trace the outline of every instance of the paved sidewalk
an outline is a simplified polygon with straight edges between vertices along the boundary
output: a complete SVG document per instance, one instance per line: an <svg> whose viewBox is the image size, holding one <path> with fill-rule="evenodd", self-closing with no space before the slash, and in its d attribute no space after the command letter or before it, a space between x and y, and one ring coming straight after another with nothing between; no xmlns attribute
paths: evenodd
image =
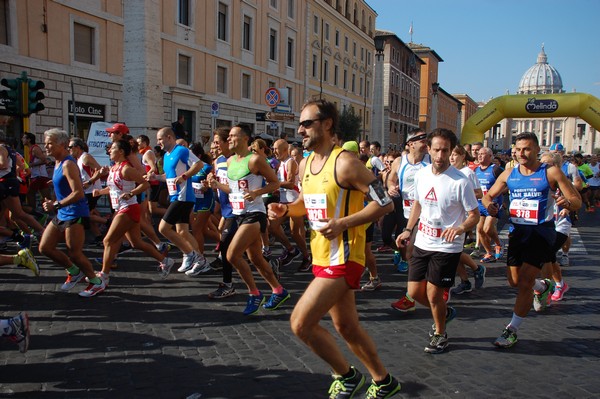
<svg viewBox="0 0 600 399"><path fill-rule="evenodd" d="M41 259L42 277L32 278L28 270L8 266L0 268L2 316L24 310L30 313L32 338L29 352L21 355L12 343L2 339L0 346L0 397L37 398L325 398L330 380L328 367L293 336L289 327L289 313L311 278L311 273L295 273L295 267L284 269L282 281L293 297L281 310L262 311L255 317L244 317L245 292L238 279L238 295L222 301L211 301L205 295L216 287L220 276L215 272L192 279L175 271L164 281L155 272L155 262L137 252L125 255L112 275L110 289L97 298L83 299L76 294L83 284L66 294L58 291L65 275L46 259ZM405 315L394 311L389 305L404 293L407 275L394 272L390 254L376 254L384 286L380 291L356 294L361 320L374 339L385 364L404 386L399 397L432 398L592 398L600 396L600 324L599 215L584 214L589 220L581 223L577 231L586 250L572 253L572 265L564 270L565 279L571 287L564 300L540 314L531 311L519 332L519 344L508 350L498 350L491 344L511 317L516 290L506 287L504 263L489 264L484 289L452 298L458 317L448 328L450 351L439 356L423 353L432 319L428 310L418 306L416 313ZM90 257L99 256L101 249L90 247ZM259 279L259 287L267 290L266 284ZM353 355L348 355L354 364L359 364ZM331 330L331 323L325 320L324 325Z"/></svg>

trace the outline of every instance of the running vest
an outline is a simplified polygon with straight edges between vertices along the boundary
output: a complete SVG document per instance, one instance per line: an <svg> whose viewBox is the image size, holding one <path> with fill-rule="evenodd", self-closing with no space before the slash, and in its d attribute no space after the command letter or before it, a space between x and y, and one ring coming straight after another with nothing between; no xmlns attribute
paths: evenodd
<svg viewBox="0 0 600 399"><path fill-rule="evenodd" d="M408 155L402 156L401 163L398 170L398 174L399 190L402 196L404 217L407 219L409 218L415 194L414 189L414 177L417 171L432 163L429 154L426 154L421 161L413 165L408 159Z"/></svg>
<svg viewBox="0 0 600 399"><path fill-rule="evenodd" d="M10 178L17 178L16 166L17 162L16 161L16 152L9 146L5 144L0 144L6 149L8 157L8 163L6 168L0 170L0 177L5 179Z"/></svg>
<svg viewBox="0 0 600 399"><path fill-rule="evenodd" d="M26 161L30 165L31 176L30 174L31 179L39 177L48 177L47 169L45 164L38 165L34 166L31 165L34 161L38 159L33 153L33 149L36 147L42 149L36 144L30 146L29 153L29 160Z"/></svg>
<svg viewBox="0 0 600 399"><path fill-rule="evenodd" d="M291 189L280 187L279 191L280 195L280 202L285 204L294 202L299 196L299 190L297 182L299 181L297 175L294 183L294 187L295 188ZM280 182L287 182L288 172L287 166L289 161L296 162L292 157L289 157L281 162L277 171L278 178Z"/></svg>
<svg viewBox="0 0 600 399"><path fill-rule="evenodd" d="M555 201L552 195L553 191L547 179L547 165L542 163L536 171L531 176L525 176L520 173L520 166L513 168L507 180L507 185L510 192L510 200L509 211L511 222L518 225L537 225L554 220L554 207Z"/></svg>
<svg viewBox="0 0 600 399"><path fill-rule="evenodd" d="M496 182L497 178L494 174L495 167L493 163L484 169L480 165L476 167L475 171L474 171L480 184L483 196L485 196L489 190L493 185ZM494 199L494 201L499 207L502 206L503 200L503 196L499 196ZM478 198L478 202L482 207L482 200Z"/></svg>
<svg viewBox="0 0 600 399"><path fill-rule="evenodd" d="M88 152L83 152L77 160L77 165L80 171L80 174L83 182L89 181L93 175L92 170L89 166L84 165L83 160L87 153ZM96 180L95 182L86 189L84 189L84 194L91 194L95 188L96 189L100 190L102 187L100 180Z"/></svg>
<svg viewBox="0 0 600 399"><path fill-rule="evenodd" d="M112 167L107 178L107 185L110 189L110 199L112 208L117 211L128 207L137 203L136 195L127 200L121 198L121 194L130 193L138 185L133 181L125 180L122 174L122 168L130 163L128 161L124 161L119 164Z"/></svg>
<svg viewBox="0 0 600 399"><path fill-rule="evenodd" d="M70 155L68 155L55 166L52 180L53 182L55 194L57 201L61 201L73 192L66 177L63 172L64 163L67 161L71 161L76 164L75 159ZM82 217L89 217L89 208L85 196L82 199L75 203L67 205L58 209L57 216L60 221L65 221L75 219Z"/></svg>
<svg viewBox="0 0 600 399"><path fill-rule="evenodd" d="M229 181L227 177L227 163L228 157L221 155L215 160L216 172L216 176L219 182L224 185L229 186ZM225 218L232 218L233 216L231 205L229 201L228 194L218 189L218 200L220 204L221 210L221 216Z"/></svg>
<svg viewBox="0 0 600 399"><path fill-rule="evenodd" d="M263 185L263 176L252 174L249 169L249 161L253 154L249 153L248 155L240 160L235 160L236 156L232 157L227 170L227 177L229 181L230 194L229 195L229 201L232 207L232 213L235 215L242 215L246 213L257 212L266 213L266 209L261 197L257 197L254 201L248 201L244 199L244 194L250 191L260 189Z"/></svg>
<svg viewBox="0 0 600 399"><path fill-rule="evenodd" d="M139 150L139 154L141 155L141 159L140 160L145 170L146 174L151 171L151 165L144 161L144 157L146 153L147 152L152 150L149 146ZM150 185L159 185L159 181L157 180L153 180L149 181Z"/></svg>
<svg viewBox="0 0 600 399"><path fill-rule="evenodd" d="M196 199L213 198L213 192L211 188L209 188L206 190L202 190L205 183L201 183L206 180L209 173L212 171L213 167L209 164L205 163L202 169L195 175L191 177L192 182L192 186Z"/></svg>
<svg viewBox="0 0 600 399"><path fill-rule="evenodd" d="M350 261L365 266L365 259L366 225L351 227L334 239L330 241L317 231L326 224L318 220L329 218L341 218L358 212L364 208L364 194L359 191L346 189L337 185L335 174L335 166L337 158L344 149L335 146L322 168L316 175L311 172L311 165L314 158L314 153L310 154L306 162L305 174L302 178L302 187L305 207L311 227L311 235L310 244L314 264L320 266L330 266L343 265Z"/></svg>

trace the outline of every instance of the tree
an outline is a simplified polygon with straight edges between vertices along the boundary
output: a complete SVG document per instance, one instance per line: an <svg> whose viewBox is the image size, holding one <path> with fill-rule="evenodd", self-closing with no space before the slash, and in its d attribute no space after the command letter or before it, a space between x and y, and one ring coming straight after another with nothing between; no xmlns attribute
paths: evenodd
<svg viewBox="0 0 600 399"><path fill-rule="evenodd" d="M353 107L344 107L339 119L339 135L342 140L347 141L358 140L360 136L362 124L362 118L356 114Z"/></svg>

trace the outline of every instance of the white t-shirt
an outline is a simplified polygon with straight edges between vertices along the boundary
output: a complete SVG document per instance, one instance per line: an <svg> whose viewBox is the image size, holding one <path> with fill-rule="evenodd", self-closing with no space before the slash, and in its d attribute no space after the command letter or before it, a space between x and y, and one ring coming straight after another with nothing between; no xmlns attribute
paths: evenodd
<svg viewBox="0 0 600 399"><path fill-rule="evenodd" d="M589 164L590 167L594 174L595 175L591 178L587 179L590 186L599 187L600 185L600 163L596 163L596 165L593 165Z"/></svg>
<svg viewBox="0 0 600 399"><path fill-rule="evenodd" d="M429 165L415 173L415 199L421 206L420 220L417 226L418 230L414 244L422 250L449 253L462 253L464 241L464 234L455 238L453 242L447 242L441 239L442 232L448 228L457 227L466 220L466 213L479 207L474 191L474 187L465 175L452 166L442 173L437 175L432 172L432 165Z"/></svg>
<svg viewBox="0 0 600 399"><path fill-rule="evenodd" d="M465 166L459 171L464 174L471 183L473 186L474 190L482 188L481 187L481 186L477 176L475 172L467 166Z"/></svg>
<svg viewBox="0 0 600 399"><path fill-rule="evenodd" d="M400 165L398 169L398 174L399 190L402 197L404 217L408 220L414 199L414 177L417 172L431 163L430 155L426 153L421 161L414 164L410 163L407 155L402 156Z"/></svg>

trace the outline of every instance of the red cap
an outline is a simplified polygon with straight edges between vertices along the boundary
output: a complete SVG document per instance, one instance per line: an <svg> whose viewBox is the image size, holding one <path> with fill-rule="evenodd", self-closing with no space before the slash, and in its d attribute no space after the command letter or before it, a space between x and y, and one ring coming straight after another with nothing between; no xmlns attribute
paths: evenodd
<svg viewBox="0 0 600 399"><path fill-rule="evenodd" d="M125 134L129 134L129 128L123 123L116 123L111 127L106 129L107 132L112 133L119 133L125 135Z"/></svg>

